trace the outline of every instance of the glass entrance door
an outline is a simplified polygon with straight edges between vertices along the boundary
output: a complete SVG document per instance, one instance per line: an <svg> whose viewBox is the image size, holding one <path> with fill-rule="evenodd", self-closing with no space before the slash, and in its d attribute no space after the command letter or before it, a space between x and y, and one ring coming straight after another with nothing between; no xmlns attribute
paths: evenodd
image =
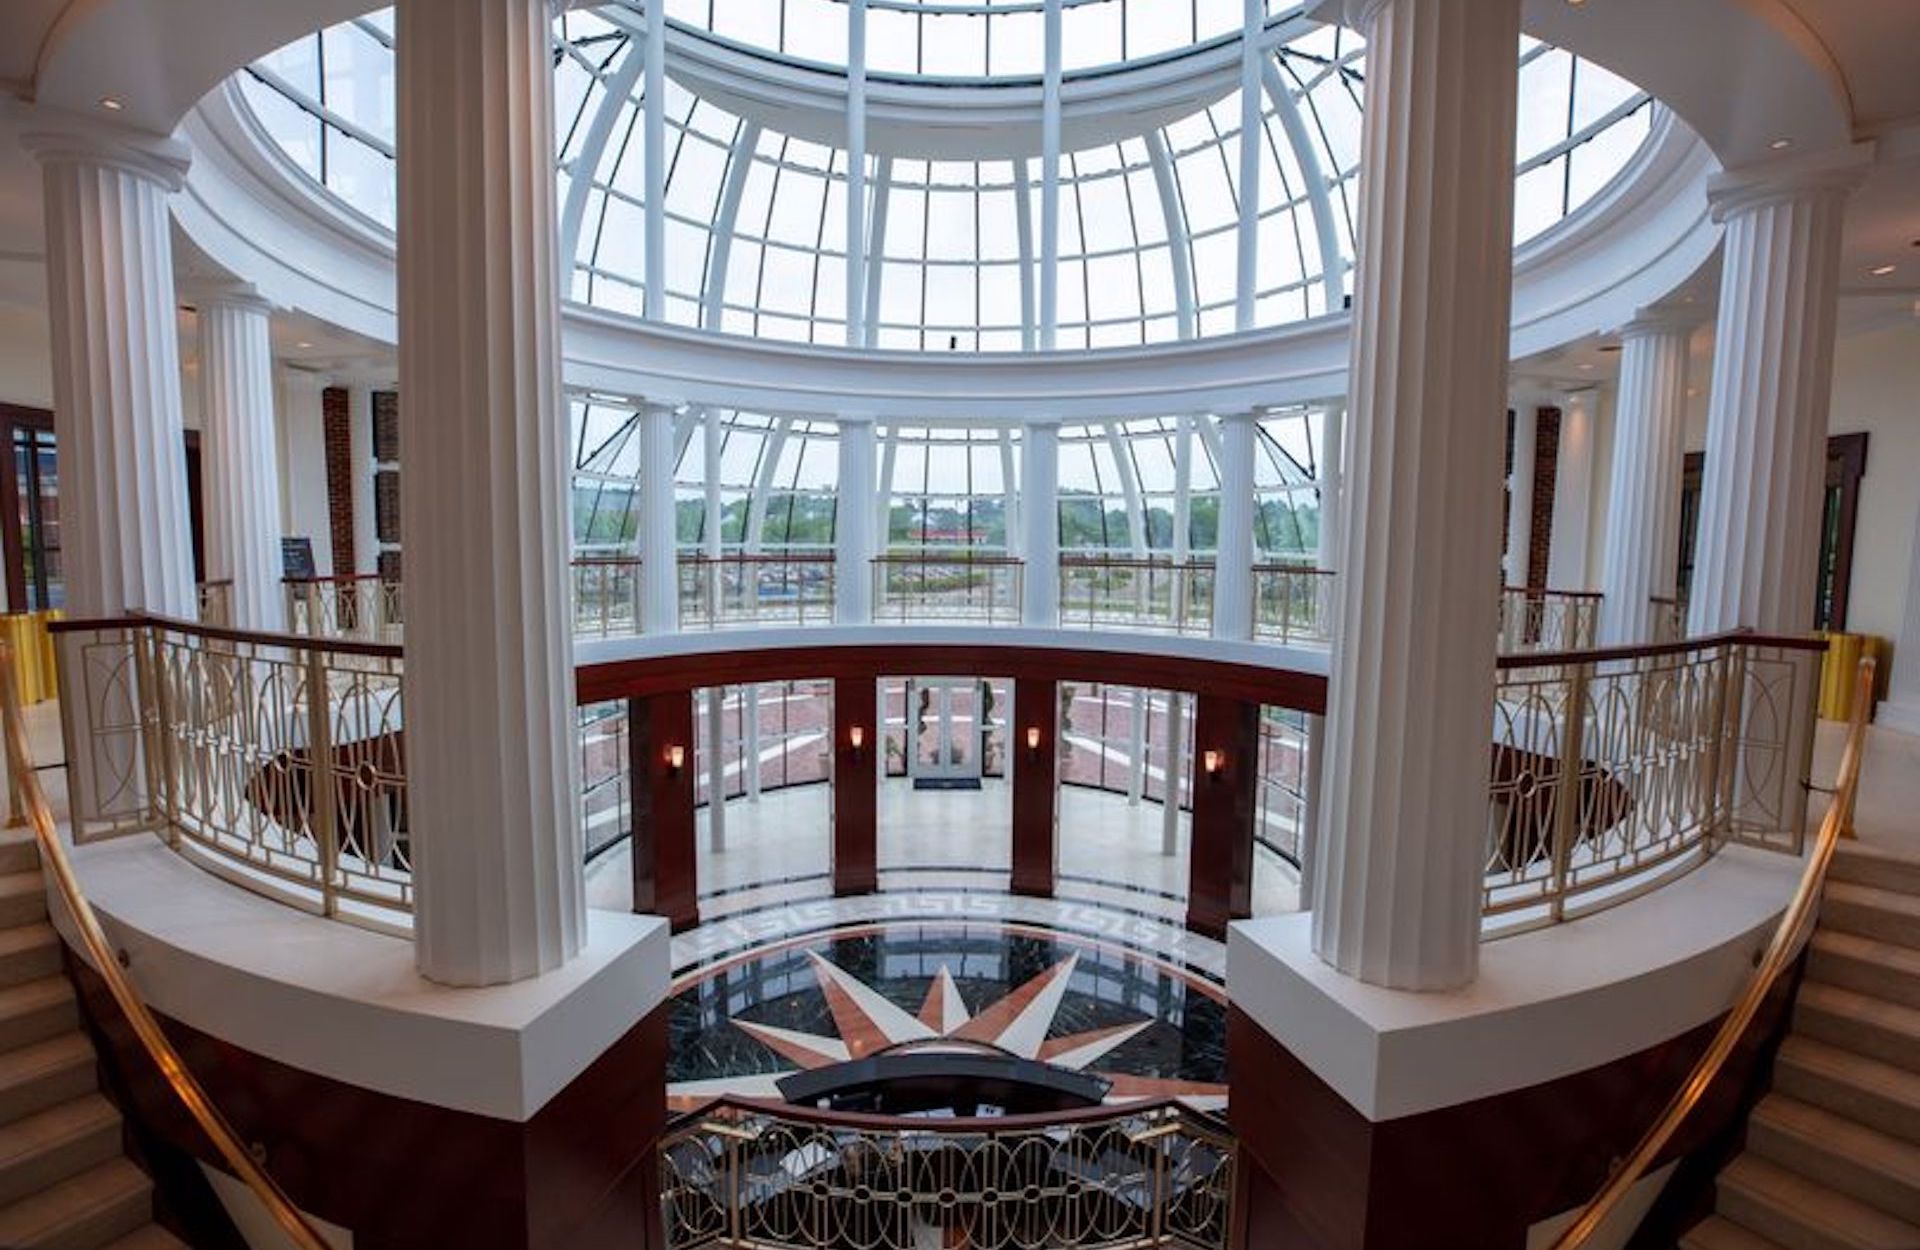
<svg viewBox="0 0 1920 1250"><path fill-rule="evenodd" d="M982 682L976 678L914 678L908 682L908 771L917 788L978 788L982 774Z"/></svg>

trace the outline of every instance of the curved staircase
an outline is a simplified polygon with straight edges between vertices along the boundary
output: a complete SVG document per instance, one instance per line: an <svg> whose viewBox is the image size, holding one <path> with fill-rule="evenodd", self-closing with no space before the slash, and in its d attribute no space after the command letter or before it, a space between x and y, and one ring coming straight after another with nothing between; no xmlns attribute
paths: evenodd
<svg viewBox="0 0 1920 1250"><path fill-rule="evenodd" d="M1920 861L1848 842L1837 847L1792 1024L1776 1060L1772 1089L1750 1116L1744 1152L1722 1171L1716 1185L1716 1213L1681 1239L1682 1250L1920 1250Z"/></svg>
<svg viewBox="0 0 1920 1250"><path fill-rule="evenodd" d="M80 1025L74 989L62 966L61 939L47 919L46 893L37 846L29 829L0 831L0 1246L8 1250L184 1250L182 1243L152 1222L152 1183L124 1154L122 1118L99 1090L95 1051Z"/></svg>

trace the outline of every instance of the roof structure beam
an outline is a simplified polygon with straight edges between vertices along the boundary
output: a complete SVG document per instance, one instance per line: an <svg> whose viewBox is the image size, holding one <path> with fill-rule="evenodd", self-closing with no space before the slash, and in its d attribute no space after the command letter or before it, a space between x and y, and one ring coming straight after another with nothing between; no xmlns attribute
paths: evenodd
<svg viewBox="0 0 1920 1250"><path fill-rule="evenodd" d="M1048 0L1044 16L1044 54L1042 108L1042 203L1041 207L1039 349L1048 352L1056 347L1058 321L1059 265L1059 193L1061 142L1062 25L1061 0Z"/></svg>
<svg viewBox="0 0 1920 1250"><path fill-rule="evenodd" d="M602 80L604 94L596 106L594 116L574 158L560 225L560 257L562 265L569 268L577 261L579 237L589 193L615 126L644 67L645 55L633 55L631 48L612 75Z"/></svg>
<svg viewBox="0 0 1920 1250"><path fill-rule="evenodd" d="M1322 260L1322 280L1329 312L1342 309L1344 301L1344 258L1340 246L1339 219L1331 199L1331 183L1320 162L1318 152L1296 99L1286 86L1275 62L1269 57L1262 61L1262 77L1268 97L1299 163Z"/></svg>
<svg viewBox="0 0 1920 1250"><path fill-rule="evenodd" d="M761 134L759 122L746 121L737 128L729 159L727 175L712 232L712 245L702 309L702 324L711 331L722 328L725 298L732 247L736 234L740 206Z"/></svg>
<svg viewBox="0 0 1920 1250"><path fill-rule="evenodd" d="M652 322L664 319L664 271L665 263L664 200L666 180L665 153L666 134L664 105L666 36L665 0L646 0L644 55L643 135L644 183L644 267L643 316Z"/></svg>

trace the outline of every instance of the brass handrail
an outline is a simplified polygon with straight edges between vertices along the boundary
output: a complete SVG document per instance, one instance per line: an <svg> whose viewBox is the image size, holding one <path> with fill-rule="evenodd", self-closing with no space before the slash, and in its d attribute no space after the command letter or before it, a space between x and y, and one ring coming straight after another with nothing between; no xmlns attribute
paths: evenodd
<svg viewBox="0 0 1920 1250"><path fill-rule="evenodd" d="M1550 1250L1577 1250L1586 1245L1652 1164L1704 1096L1758 1012L1778 978L1794 961L1806 928L1814 916L1835 847L1842 836L1849 836L1859 781L1868 712L1872 703L1875 661L1866 657L1859 664L1855 699L1834 794L1815 841L1814 849L1790 902L1748 986L1682 1084L1636 1146L1574 1220L1551 1245Z"/></svg>
<svg viewBox="0 0 1920 1250"><path fill-rule="evenodd" d="M143 1047L193 1119L299 1250L330 1250L330 1246L254 1158L188 1068L121 967L117 954L78 882L32 760L13 672L10 648L0 642L0 717L4 718L5 749L10 777L10 826L31 825L43 859L92 961Z"/></svg>

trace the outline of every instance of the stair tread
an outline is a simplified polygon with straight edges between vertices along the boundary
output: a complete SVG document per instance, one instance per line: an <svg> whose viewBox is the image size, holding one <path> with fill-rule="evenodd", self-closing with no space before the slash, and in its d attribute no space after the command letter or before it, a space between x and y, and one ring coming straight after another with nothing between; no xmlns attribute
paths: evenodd
<svg viewBox="0 0 1920 1250"><path fill-rule="evenodd" d="M188 1250L187 1245L157 1224L149 1224L111 1243L104 1250Z"/></svg>
<svg viewBox="0 0 1920 1250"><path fill-rule="evenodd" d="M1920 1227L1905 1223L1872 1207L1747 1152L1734 1160L1720 1175L1720 1184L1740 1190L1758 1204L1809 1227L1815 1228L1855 1250L1913 1250L1920 1245Z"/></svg>
<svg viewBox="0 0 1920 1250"><path fill-rule="evenodd" d="M1724 1217L1716 1215L1709 1217L1684 1235L1680 1241L1681 1250L1780 1250L1778 1244Z"/></svg>
<svg viewBox="0 0 1920 1250"><path fill-rule="evenodd" d="M0 1169L37 1154L57 1144L96 1132L120 1122L119 1113L107 1099L96 1093L55 1105L0 1127Z"/></svg>
<svg viewBox="0 0 1920 1250"><path fill-rule="evenodd" d="M10 927L0 928L0 959L24 951L57 944L60 940L57 930L47 921L38 921L32 923Z"/></svg>
<svg viewBox="0 0 1920 1250"><path fill-rule="evenodd" d="M1802 1005L1837 1014L1859 1018L1877 1026L1912 1035L1920 1042L1920 1011L1888 1000L1823 983L1811 982L1801 986L1799 1000Z"/></svg>
<svg viewBox="0 0 1920 1250"><path fill-rule="evenodd" d="M29 870L6 873L0 873L0 898L15 897L31 894L45 894L45 879L38 866Z"/></svg>
<svg viewBox="0 0 1920 1250"><path fill-rule="evenodd" d="M1895 850L1889 847L1856 839L1848 839L1836 843L1834 857L1837 862L1853 861L1857 863L1882 864L1893 867L1904 867L1920 869L1920 856Z"/></svg>
<svg viewBox="0 0 1920 1250"><path fill-rule="evenodd" d="M1916 1115L1920 1115L1920 1074L1829 1043L1794 1034L1783 1041L1778 1056L1778 1064L1801 1068L1914 1107Z"/></svg>
<svg viewBox="0 0 1920 1250"><path fill-rule="evenodd" d="M0 1209L0 1245L31 1247L50 1233L87 1216L151 1193L151 1181L139 1168L123 1157L115 1157Z"/></svg>
<svg viewBox="0 0 1920 1250"><path fill-rule="evenodd" d="M0 989L0 1020L39 1010L75 999L71 983L64 974L55 974Z"/></svg>
<svg viewBox="0 0 1920 1250"><path fill-rule="evenodd" d="M1838 902L1868 907L1920 918L1920 895L1852 881L1832 881L1826 886L1825 897L1828 902Z"/></svg>
<svg viewBox="0 0 1920 1250"><path fill-rule="evenodd" d="M1816 931L1811 941L1814 950L1845 958L1869 961L1886 966L1894 972L1907 975L1920 975L1920 950L1854 933L1823 928Z"/></svg>
<svg viewBox="0 0 1920 1250"><path fill-rule="evenodd" d="M1920 1188L1920 1147L1808 1102L1774 1092L1765 1097L1752 1112L1752 1120L1788 1132L1862 1168L1866 1168L1911 1187Z"/></svg>
<svg viewBox="0 0 1920 1250"><path fill-rule="evenodd" d="M0 1087L38 1080L49 1071L77 1063L92 1063L96 1056L87 1038L76 1029L58 1036L7 1051L0 1051Z"/></svg>

